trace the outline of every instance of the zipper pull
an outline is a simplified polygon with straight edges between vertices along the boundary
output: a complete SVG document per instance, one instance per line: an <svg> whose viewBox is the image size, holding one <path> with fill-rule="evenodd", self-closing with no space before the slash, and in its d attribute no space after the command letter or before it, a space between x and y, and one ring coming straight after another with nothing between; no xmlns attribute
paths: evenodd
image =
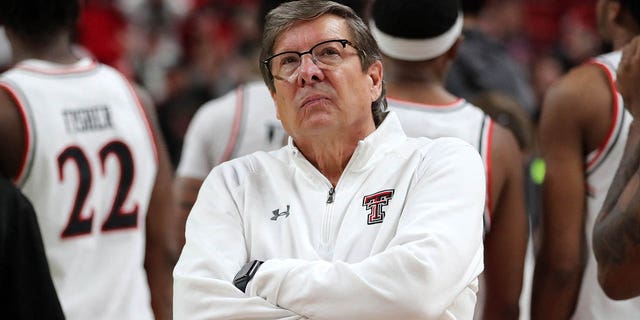
<svg viewBox="0 0 640 320"><path fill-rule="evenodd" d="M333 203L334 199L334 195L335 191L334 187L331 187L329 191L328 198L326 203L328 204Z"/></svg>

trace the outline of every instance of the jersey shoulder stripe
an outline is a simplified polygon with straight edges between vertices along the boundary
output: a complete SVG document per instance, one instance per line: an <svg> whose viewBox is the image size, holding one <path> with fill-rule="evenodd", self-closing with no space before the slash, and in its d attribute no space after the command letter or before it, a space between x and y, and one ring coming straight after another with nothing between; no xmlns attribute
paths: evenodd
<svg viewBox="0 0 640 320"><path fill-rule="evenodd" d="M617 90L615 85L616 77L616 68L614 62L604 57L599 57L591 60L589 63L601 68L607 77L609 88L613 95L613 116L608 133L601 146L594 151L587 155L585 167L588 175L597 169L605 160L618 140L623 126L625 115L623 103L620 95Z"/></svg>

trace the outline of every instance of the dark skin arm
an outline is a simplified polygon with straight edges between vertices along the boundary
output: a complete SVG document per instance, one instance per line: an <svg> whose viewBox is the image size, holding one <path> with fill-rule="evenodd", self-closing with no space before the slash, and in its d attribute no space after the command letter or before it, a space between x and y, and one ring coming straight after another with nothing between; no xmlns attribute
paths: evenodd
<svg viewBox="0 0 640 320"><path fill-rule="evenodd" d="M484 241L485 249L485 268L484 272L486 296L483 313L483 319L519 319L519 300L522 287L522 279L528 235L528 225L524 202L524 183L522 161L522 157L516 141L511 132L502 126L496 125L492 142L491 202L492 218L491 228Z"/></svg>
<svg viewBox="0 0 640 320"><path fill-rule="evenodd" d="M624 48L623 55L617 72L618 90L623 95L626 107L634 117L629 131L623 156L605 201L594 226L593 246L595 257L598 263L598 280L605 293L612 299L627 299L640 295L640 122L640 98L638 85L640 81L640 38L636 38Z"/></svg>
<svg viewBox="0 0 640 320"><path fill-rule="evenodd" d="M537 254L533 281L531 311L532 319L567 319L574 313L581 284L588 249L585 239L586 181L584 160L587 153L598 148L604 141L611 123L613 98L603 71L594 65L583 65L573 70L552 87L547 94L544 101L540 123L539 138L542 156L546 164L546 174L543 186L543 207L539 250Z"/></svg>
<svg viewBox="0 0 640 320"><path fill-rule="evenodd" d="M146 241L145 264L150 290L152 308L156 319L172 319L172 287L173 281L172 272L178 257L178 253L172 226L175 222L175 207L171 192L171 188L173 181L173 170L163 138L159 133L155 111L152 107L151 99L142 90L138 89L138 93L153 128L153 132L157 146L159 162L158 172L150 201L146 222Z"/></svg>
<svg viewBox="0 0 640 320"><path fill-rule="evenodd" d="M0 141L0 154L3 154L0 158L0 171L2 175L11 179L15 179L18 174L22 160L25 147L25 130L18 107L13 99L5 89L0 88L0 134L3 138Z"/></svg>
<svg viewBox="0 0 640 320"><path fill-rule="evenodd" d="M178 221L175 225L175 230L177 241L177 247L181 250L185 243L185 227L188 216L197 198L198 193L203 181L199 179L183 177L178 176L175 180L173 188L177 203L177 217Z"/></svg>

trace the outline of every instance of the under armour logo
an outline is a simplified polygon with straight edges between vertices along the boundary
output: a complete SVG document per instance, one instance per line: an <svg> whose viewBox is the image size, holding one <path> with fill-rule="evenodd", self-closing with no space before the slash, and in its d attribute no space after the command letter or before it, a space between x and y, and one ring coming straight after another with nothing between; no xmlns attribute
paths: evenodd
<svg viewBox="0 0 640 320"><path fill-rule="evenodd" d="M284 211L280 212L280 209L273 210L272 213L273 213L273 217L271 217L271 220L276 221L279 217L283 216L286 218L288 218L289 214L290 205L287 205L286 207L286 211Z"/></svg>
<svg viewBox="0 0 640 320"><path fill-rule="evenodd" d="M362 205L370 211L368 215L367 224L370 225L384 222L385 212L383 209L383 207L388 205L394 193L394 189L392 189L378 192L364 197Z"/></svg>

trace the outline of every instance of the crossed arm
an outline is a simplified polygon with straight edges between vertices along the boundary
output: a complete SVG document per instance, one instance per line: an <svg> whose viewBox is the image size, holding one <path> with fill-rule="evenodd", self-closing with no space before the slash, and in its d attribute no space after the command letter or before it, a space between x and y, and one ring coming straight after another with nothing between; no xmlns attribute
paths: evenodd
<svg viewBox="0 0 640 320"><path fill-rule="evenodd" d="M234 287L230 280L247 260L260 257L248 257L241 215L233 209L236 205L220 205L235 202L215 169L204 183L199 197L188 219L186 244L174 273L174 316L178 319L184 318L195 319L297 319L306 317L316 319L387 319L438 318L450 311L452 303L462 297L473 306L475 294L469 284L474 282L482 267L482 226L481 215L484 198L483 168L476 151L470 147L457 161L468 163L468 159L476 157L470 166L455 165L436 173L438 177L447 175L448 179L424 179L413 191L414 197L408 197L395 235L384 251L355 263L332 261L279 258L267 259L248 286L245 294ZM217 194L215 201L205 194ZM450 158L441 162L451 162Z"/></svg>

